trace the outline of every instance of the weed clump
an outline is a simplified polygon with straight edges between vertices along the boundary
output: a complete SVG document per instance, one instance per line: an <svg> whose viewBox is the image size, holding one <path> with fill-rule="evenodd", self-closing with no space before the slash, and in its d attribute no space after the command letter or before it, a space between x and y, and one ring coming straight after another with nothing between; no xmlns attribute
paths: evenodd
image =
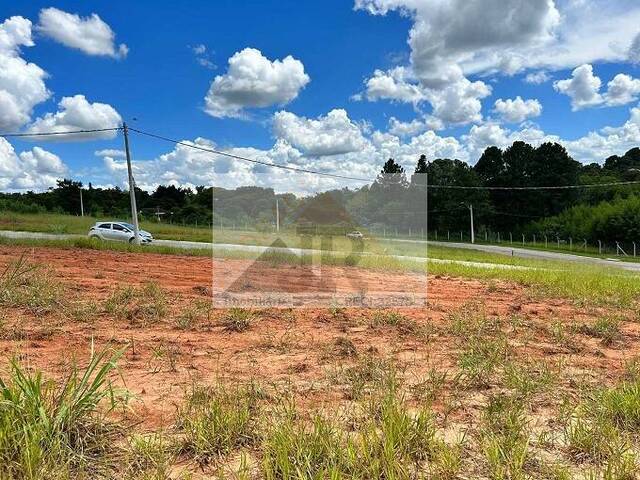
<svg viewBox="0 0 640 480"><path fill-rule="evenodd" d="M345 448L346 439L342 431L331 422L320 415L315 415L309 426L298 420L296 410L288 409L267 431L263 444L263 456L262 469L264 476L267 480L294 478L322 479L327 478L341 478L342 473L350 469L348 452Z"/></svg>
<svg viewBox="0 0 640 480"><path fill-rule="evenodd" d="M210 322L211 312L211 305L207 302L197 301L188 307L175 318L175 327L181 330L191 330L196 328L204 323L207 324Z"/></svg>
<svg viewBox="0 0 640 480"><path fill-rule="evenodd" d="M249 310L238 308L231 308L225 313L221 319L221 323L226 331L239 332L243 332L249 329L254 319L254 314Z"/></svg>
<svg viewBox="0 0 640 480"><path fill-rule="evenodd" d="M524 469L529 452L529 433L525 410L523 404L516 399L502 395L490 399L489 403L485 409L482 420L480 433L480 441L489 473L489 478L500 479L523 479L528 478Z"/></svg>
<svg viewBox="0 0 640 480"><path fill-rule="evenodd" d="M128 474L125 478L163 479L170 478L170 471L172 463L175 458L175 450L174 446L167 436L160 432L148 434L134 434L129 437L125 458L126 470Z"/></svg>
<svg viewBox="0 0 640 480"><path fill-rule="evenodd" d="M259 392L254 385L225 388L221 386L213 387L194 386L193 390L189 393L184 404L178 411L178 429L184 435L180 447L181 452L193 456L199 463L206 464L216 460L237 448L253 444L257 439L257 422Z"/></svg>
<svg viewBox="0 0 640 480"><path fill-rule="evenodd" d="M92 355L86 368L81 372L76 366L61 385L44 379L41 372L32 373L26 370L15 360L11 362L7 378L0 378L0 478L9 479L74 477L76 475L94 478L110 468L106 459L112 450L114 440L119 433L117 428L105 418L117 405L117 396L108 378L122 352L109 355L107 351Z"/></svg>
<svg viewBox="0 0 640 480"><path fill-rule="evenodd" d="M418 335L424 332L416 321L406 316L394 311L376 311L370 321L371 328L377 328L387 326L389 326L397 328L398 332L404 335Z"/></svg>
<svg viewBox="0 0 640 480"><path fill-rule="evenodd" d="M508 360L509 352L509 345L505 338L501 337L495 338L485 338L477 336L473 336L468 340L468 344L459 357L458 363L460 370L460 379L466 381L469 387L474 388L486 388L490 385L495 372Z"/></svg>
<svg viewBox="0 0 640 480"><path fill-rule="evenodd" d="M127 320L134 325L144 327L158 322L164 318L167 312L167 303L166 294L158 284L153 282L149 282L139 287L119 287L106 299L104 307L106 312L113 315L117 318Z"/></svg>
<svg viewBox="0 0 640 480"><path fill-rule="evenodd" d="M357 357L357 349L353 342L349 338L342 336L335 338L335 350L337 354L342 357Z"/></svg>
<svg viewBox="0 0 640 480"><path fill-rule="evenodd" d="M49 313L61 304L63 296L63 287L53 276L51 272L41 266L29 263L22 257L10 263L0 274L0 306L28 308L35 316Z"/></svg>
<svg viewBox="0 0 640 480"><path fill-rule="evenodd" d="M622 322L620 318L613 316L604 316L597 319L593 325L583 325L580 329L581 333L601 339L601 343L606 346L610 346L622 338L622 334L620 328Z"/></svg>
<svg viewBox="0 0 640 480"><path fill-rule="evenodd" d="M600 389L590 393L565 419L565 438L571 454L578 459L587 459L602 465L596 470L598 478L634 479L638 473L636 454L633 445L633 439L640 428L640 383L636 382L624 382L616 387Z"/></svg>

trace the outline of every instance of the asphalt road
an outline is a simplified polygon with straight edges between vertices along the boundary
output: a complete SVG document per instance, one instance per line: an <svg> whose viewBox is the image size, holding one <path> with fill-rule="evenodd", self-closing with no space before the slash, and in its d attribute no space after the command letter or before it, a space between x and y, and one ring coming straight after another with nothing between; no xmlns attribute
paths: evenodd
<svg viewBox="0 0 640 480"><path fill-rule="evenodd" d="M219 244L217 243L213 245L213 251L237 251L261 254L267 251L300 256L304 254L320 254L321 250L281 247L259 246L252 245L230 244ZM424 262L447 264L456 264L473 267L491 269L526 270L530 270L530 267L479 262L454 260L436 259L421 257L394 255L390 255L396 260L424 263ZM20 239L65 240L80 238L86 237L80 234L57 234L34 232L12 231L4 231L0 230L0 235L7 238ZM167 240L155 239L153 245L185 249L212 249L212 244L207 242L199 242L172 240Z"/></svg>
<svg viewBox="0 0 640 480"><path fill-rule="evenodd" d="M555 252L535 250L515 247L447 242L439 242L429 241L428 245L474 250L503 255L523 258L566 261L590 265L610 267L640 273L640 263L628 262L612 259L606 259ZM304 252L300 249L278 248L263 246L242 245L234 244L214 244L214 250L241 251L256 253L262 253L267 250L300 255ZM0 231L0 235L8 238L43 239L55 240L81 238L86 236L78 234L57 234L33 232L11 231ZM158 240L153 241L155 245L187 249L208 249L212 248L212 243L171 240ZM453 263L484 268L527 268L514 266L477 262L433 259L428 260L434 263ZM426 261L423 257L393 256L399 260ZM425 243L424 241L418 240L386 239L397 242L414 243ZM315 250L305 250L304 253L320 253Z"/></svg>
<svg viewBox="0 0 640 480"><path fill-rule="evenodd" d="M442 242L428 241L429 245L480 251L508 256L533 259L552 260L556 260L580 263L584 264L617 268L636 272L640 272L640 263L624 261L616 259L608 259L571 254L549 251L536 250L517 247L489 245L448 242ZM424 241L416 240L395 240L393 241L416 243L424 243Z"/></svg>

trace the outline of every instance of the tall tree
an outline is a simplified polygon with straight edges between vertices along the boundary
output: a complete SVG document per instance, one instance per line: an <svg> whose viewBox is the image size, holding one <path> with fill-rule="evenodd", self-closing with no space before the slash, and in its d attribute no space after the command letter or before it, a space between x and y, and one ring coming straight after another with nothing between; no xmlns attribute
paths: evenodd
<svg viewBox="0 0 640 480"><path fill-rule="evenodd" d="M492 185L499 180L500 176L504 173L505 167L503 159L503 153L501 149L495 146L492 146L485 149L485 150L480 158L473 168L483 182L488 185Z"/></svg>
<svg viewBox="0 0 640 480"><path fill-rule="evenodd" d="M411 185L426 185L426 176L428 167L428 163L426 155L422 154L419 158L416 165L414 172L411 177Z"/></svg>

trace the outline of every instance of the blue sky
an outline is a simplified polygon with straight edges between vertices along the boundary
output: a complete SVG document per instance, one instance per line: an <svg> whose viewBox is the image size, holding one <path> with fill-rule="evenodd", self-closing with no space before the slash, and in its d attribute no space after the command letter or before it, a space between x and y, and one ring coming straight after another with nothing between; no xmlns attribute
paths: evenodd
<svg viewBox="0 0 640 480"><path fill-rule="evenodd" d="M534 143L561 141L575 158L583 162L601 161L640 143L640 67L640 5L630 0L372 0L304 2L289 1L192 1L185 7L162 1L113 2L5 2L0 8L0 130L33 132L118 125L123 120L137 128L262 160L335 172L371 176L390 155L410 169L421 152L430 157L456 157L473 164L486 145L504 146L519 138ZM84 138L80 141L4 140L0 147L0 190L46 189L61 175L100 185L123 185L122 140L118 138ZM134 135L132 141L138 184L149 189L162 182L188 186L203 184L262 184L282 190L338 186L333 180L296 179L279 172L255 172L252 167Z"/></svg>

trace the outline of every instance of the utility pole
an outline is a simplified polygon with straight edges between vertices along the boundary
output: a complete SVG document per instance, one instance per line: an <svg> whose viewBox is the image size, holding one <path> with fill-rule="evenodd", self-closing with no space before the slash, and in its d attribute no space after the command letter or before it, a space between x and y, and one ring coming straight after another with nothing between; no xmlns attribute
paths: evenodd
<svg viewBox="0 0 640 480"><path fill-rule="evenodd" d="M471 239L471 243L474 244L475 242L474 222L473 204L469 204L470 216L470 223Z"/></svg>
<svg viewBox="0 0 640 480"><path fill-rule="evenodd" d="M280 225L279 206L279 202L277 196L276 198L276 230L279 234L280 229Z"/></svg>
<svg viewBox="0 0 640 480"><path fill-rule="evenodd" d="M138 245L140 244L138 219L135 192L134 180L132 172L131 159L130 151L129 147L128 128L125 121L123 125L124 140L128 173L128 179L130 194L131 210L132 220L134 227L134 243Z"/></svg>
<svg viewBox="0 0 640 480"><path fill-rule="evenodd" d="M83 197L82 192L82 187L80 187L80 201L81 217L84 217Z"/></svg>

